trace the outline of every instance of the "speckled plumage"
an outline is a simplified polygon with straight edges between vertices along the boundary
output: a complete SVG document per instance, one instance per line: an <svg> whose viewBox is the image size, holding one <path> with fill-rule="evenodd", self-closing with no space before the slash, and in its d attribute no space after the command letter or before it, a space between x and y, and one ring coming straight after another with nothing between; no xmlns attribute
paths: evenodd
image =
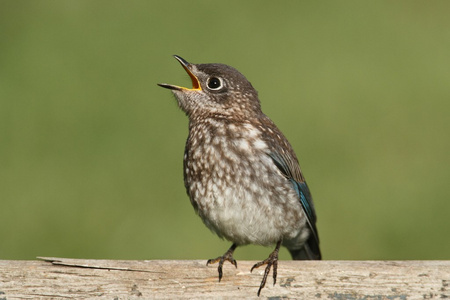
<svg viewBox="0 0 450 300"><path fill-rule="evenodd" d="M219 262L219 281L222 275L222 261L227 260L236 265L232 255L235 248L242 245L255 244L267 246L277 244L276 248L269 258L253 268L268 264L258 294L264 286L270 267L273 266L274 280L275 284L279 244L287 247L294 259L321 259L314 207L308 187L302 174L295 154L290 144L278 128L261 110L257 92L243 75L233 68L222 64L190 64L180 57L175 56L191 77L194 88L186 88L165 84L160 85L173 91L180 107L189 116L189 136L186 143L184 159L184 171L185 187L195 210L207 226L220 237L230 241L234 244L224 255L207 263Z"/></svg>

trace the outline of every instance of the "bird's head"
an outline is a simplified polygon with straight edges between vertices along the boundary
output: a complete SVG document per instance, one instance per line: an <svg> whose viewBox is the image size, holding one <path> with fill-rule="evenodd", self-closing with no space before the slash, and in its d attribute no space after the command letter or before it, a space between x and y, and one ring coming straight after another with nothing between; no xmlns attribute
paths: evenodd
<svg viewBox="0 0 450 300"><path fill-rule="evenodd" d="M256 91L248 80L237 70L227 65L221 64L192 64L177 55L173 56L179 61L190 77L192 82L192 88L182 87L163 83L158 85L165 88L171 89L175 96L181 109L191 118L195 118L201 116L208 116L212 115L216 116L239 118L247 118L253 115L261 112L260 105Z"/></svg>

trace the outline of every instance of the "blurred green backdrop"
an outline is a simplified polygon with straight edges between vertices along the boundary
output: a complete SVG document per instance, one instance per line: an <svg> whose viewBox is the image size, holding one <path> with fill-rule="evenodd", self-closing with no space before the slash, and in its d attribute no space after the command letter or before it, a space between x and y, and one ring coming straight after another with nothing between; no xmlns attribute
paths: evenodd
<svg viewBox="0 0 450 300"><path fill-rule="evenodd" d="M245 74L259 92L264 111L273 119L293 144L315 199L322 250L325 259L449 259L450 165L450 1L333 1L325 2L285 1L13 1L0 1L0 259L32 259L39 256L122 259L207 259L223 253L231 244L214 236L194 213L184 189L182 177L182 160L188 120L178 108L170 92L156 86L159 81L189 86L189 78L171 55L177 54L194 63L218 62L232 65ZM236 259L264 260L272 249L247 245L236 251ZM280 258L290 259L284 249Z"/></svg>

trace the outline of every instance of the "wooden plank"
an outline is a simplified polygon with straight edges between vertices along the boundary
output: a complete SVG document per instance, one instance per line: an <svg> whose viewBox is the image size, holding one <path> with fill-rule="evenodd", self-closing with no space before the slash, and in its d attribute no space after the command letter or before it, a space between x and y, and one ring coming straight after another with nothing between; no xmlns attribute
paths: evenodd
<svg viewBox="0 0 450 300"><path fill-rule="evenodd" d="M41 261L0 261L0 300L11 299L47 299L51 298L100 299L122 299L155 298L162 299L185 298L193 299L206 298L257 298L256 294L262 277L263 268L249 272L255 261L238 261L238 269L227 263L224 267L224 277L219 284L217 274L217 266L206 266L206 260L182 261L164 260L136 261L116 260L94 260L55 258L41 258ZM450 261L279 261L277 285L272 286L271 274L266 286L262 291L260 298L334 299L338 300L375 299L405 300L410 299L437 299L450 298Z"/></svg>

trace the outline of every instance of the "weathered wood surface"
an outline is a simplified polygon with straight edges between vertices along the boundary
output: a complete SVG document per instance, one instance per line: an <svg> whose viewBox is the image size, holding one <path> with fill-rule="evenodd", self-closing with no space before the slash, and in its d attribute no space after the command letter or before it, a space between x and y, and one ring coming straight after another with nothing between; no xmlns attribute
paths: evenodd
<svg viewBox="0 0 450 300"><path fill-rule="evenodd" d="M217 265L206 266L204 261L181 261L155 260L149 261L91 260L56 258L41 258L41 261L0 261L0 300L8 299L37 299L62 298L85 299L89 298L104 299L160 299L187 298L191 299L204 298L255 298L262 277L263 267L250 273L250 269L255 262L238 261L238 269L227 263L224 267L224 277L219 284L217 274ZM262 291L260 298L332 299L345 300L360 299L375 300L388 299L392 300L417 299L435 299L450 298L450 261L279 261L277 284L273 287L271 274L266 287Z"/></svg>

